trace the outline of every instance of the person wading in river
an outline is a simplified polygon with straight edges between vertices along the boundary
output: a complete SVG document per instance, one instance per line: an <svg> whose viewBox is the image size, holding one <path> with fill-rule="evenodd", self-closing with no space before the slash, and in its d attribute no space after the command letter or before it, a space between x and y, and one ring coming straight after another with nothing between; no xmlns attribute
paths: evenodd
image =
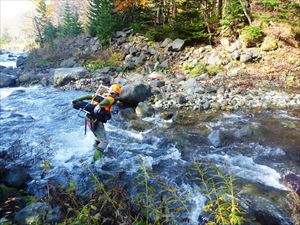
<svg viewBox="0 0 300 225"><path fill-rule="evenodd" d="M85 118L89 127L95 136L96 138L95 142L93 146L95 149L93 160L94 163L99 157L101 157L103 152L107 146L108 142L105 131L104 127L104 123L111 119L111 113L113 104L115 104L121 92L121 88L118 84L113 84L110 88L104 87L108 89L108 93L100 94L100 89L105 86L100 86L97 91L94 95L89 95L83 96L72 101L72 105L75 109L84 111L86 114ZM83 100L91 100L91 102L87 102Z"/></svg>

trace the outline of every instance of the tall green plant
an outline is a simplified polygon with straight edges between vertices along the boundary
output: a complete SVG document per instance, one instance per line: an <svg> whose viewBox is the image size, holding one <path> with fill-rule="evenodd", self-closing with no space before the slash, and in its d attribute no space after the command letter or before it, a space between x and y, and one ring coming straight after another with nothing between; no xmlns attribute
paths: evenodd
<svg viewBox="0 0 300 225"><path fill-rule="evenodd" d="M197 162L195 162L195 169L198 174L196 180L200 181L202 185L201 193L203 193L207 199L206 205L204 206L203 211L207 213L209 220L207 224L214 225L218 224L223 225L242 225L245 221L244 214L245 214L244 210L240 206L241 201L239 198L239 193L235 191L234 178L231 174L227 175L225 174L213 164L208 164L208 166L203 167Z"/></svg>

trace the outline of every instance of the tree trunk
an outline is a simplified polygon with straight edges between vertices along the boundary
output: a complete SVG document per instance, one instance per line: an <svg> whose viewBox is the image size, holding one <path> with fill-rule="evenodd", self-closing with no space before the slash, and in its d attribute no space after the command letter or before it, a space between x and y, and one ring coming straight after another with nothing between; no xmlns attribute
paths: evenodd
<svg viewBox="0 0 300 225"><path fill-rule="evenodd" d="M222 15L223 5L223 0L219 0L217 1L218 13L218 18L221 19L222 19Z"/></svg>
<svg viewBox="0 0 300 225"><path fill-rule="evenodd" d="M172 16L173 20L175 20L177 12L177 9L176 0L172 0Z"/></svg>
<svg viewBox="0 0 300 225"><path fill-rule="evenodd" d="M33 20L34 27L38 35L39 40L41 48L45 47L44 46L44 40L42 36L41 30L40 29L39 24L36 17L34 17Z"/></svg>

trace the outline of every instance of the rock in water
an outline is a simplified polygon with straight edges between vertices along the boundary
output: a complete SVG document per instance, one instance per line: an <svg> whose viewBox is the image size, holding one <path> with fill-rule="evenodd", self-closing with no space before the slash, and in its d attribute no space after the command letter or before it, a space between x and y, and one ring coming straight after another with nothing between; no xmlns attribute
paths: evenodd
<svg viewBox="0 0 300 225"><path fill-rule="evenodd" d="M140 102L137 106L135 110L136 114L140 117L149 117L153 115L154 113L154 108L149 104L145 102Z"/></svg>
<svg viewBox="0 0 300 225"><path fill-rule="evenodd" d="M142 102L152 95L151 91L151 87L148 85L142 84L144 83L137 83L125 85L122 89L121 95L119 100L124 103L130 106L137 106L139 102Z"/></svg>
<svg viewBox="0 0 300 225"><path fill-rule="evenodd" d="M59 208L52 209L52 208L45 203L38 202L33 204L32 204L24 208L15 214L14 220L19 224L25 224L23 225L31 224L37 222L41 217L45 222L50 223L58 223L61 218L61 212L60 212Z"/></svg>
<svg viewBox="0 0 300 225"><path fill-rule="evenodd" d="M252 126L248 126L249 125L242 127L243 128L237 130L237 131L234 132L234 136L237 138L249 137L249 136L253 135L254 132L253 131L251 127Z"/></svg>
<svg viewBox="0 0 300 225"><path fill-rule="evenodd" d="M300 175L294 173L290 173L288 174L284 177L284 181L286 184L288 186L300 196Z"/></svg>
<svg viewBox="0 0 300 225"><path fill-rule="evenodd" d="M0 88L7 87L11 87L16 86L16 77L12 75L9 75L4 73L0 73Z"/></svg>
<svg viewBox="0 0 300 225"><path fill-rule="evenodd" d="M21 166L18 166L10 169L9 170L5 178L5 183L10 186L13 187L19 188L23 186L26 182L30 178L25 168Z"/></svg>
<svg viewBox="0 0 300 225"><path fill-rule="evenodd" d="M208 137L209 142L215 147L221 147L223 145L224 139L224 135L222 131L218 130L211 132Z"/></svg>
<svg viewBox="0 0 300 225"><path fill-rule="evenodd" d="M88 72L85 68L81 67L77 67L73 68L63 68L55 69L54 72L54 85L57 86L62 86L67 84L71 81L75 81L85 77L87 74L88 76Z"/></svg>

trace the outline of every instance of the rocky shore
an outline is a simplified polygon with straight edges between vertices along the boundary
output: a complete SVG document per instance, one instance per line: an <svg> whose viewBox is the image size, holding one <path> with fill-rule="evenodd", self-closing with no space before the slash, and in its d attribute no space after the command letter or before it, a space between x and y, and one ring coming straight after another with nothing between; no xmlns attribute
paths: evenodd
<svg viewBox="0 0 300 225"><path fill-rule="evenodd" d="M226 38L221 39L220 45L213 47L209 45L197 47L185 47L185 42L180 39L173 40L167 39L162 42L151 42L147 38L133 34L132 30L127 29L117 33L110 50L121 55L120 65L106 66L92 71L83 66L84 62L81 57L85 57L89 54L96 55L102 52L98 39L84 36L76 38L76 42L70 41L66 43L64 56L70 57L58 60L55 66L46 63L41 65L33 64L31 59L21 56L17 59L16 68L7 68L1 67L1 82L0 87L22 85L41 84L45 86L52 84L63 89L73 89L92 91L96 90L100 82L106 84L117 83L123 86L123 93L120 100L130 106L135 106L140 102L147 101L156 111L163 111L173 109L226 111L241 110L252 110L296 107L300 107L299 81L300 77L296 73L285 76L281 76L279 80L269 81L262 77L258 79L257 73L252 67L259 67L261 62L267 61L271 51L275 52L280 44L276 42L276 47L271 49L266 47L266 43L260 48L243 48L243 42L239 39L232 43ZM292 81L293 90L287 92L286 88L290 89L288 81Z"/></svg>

